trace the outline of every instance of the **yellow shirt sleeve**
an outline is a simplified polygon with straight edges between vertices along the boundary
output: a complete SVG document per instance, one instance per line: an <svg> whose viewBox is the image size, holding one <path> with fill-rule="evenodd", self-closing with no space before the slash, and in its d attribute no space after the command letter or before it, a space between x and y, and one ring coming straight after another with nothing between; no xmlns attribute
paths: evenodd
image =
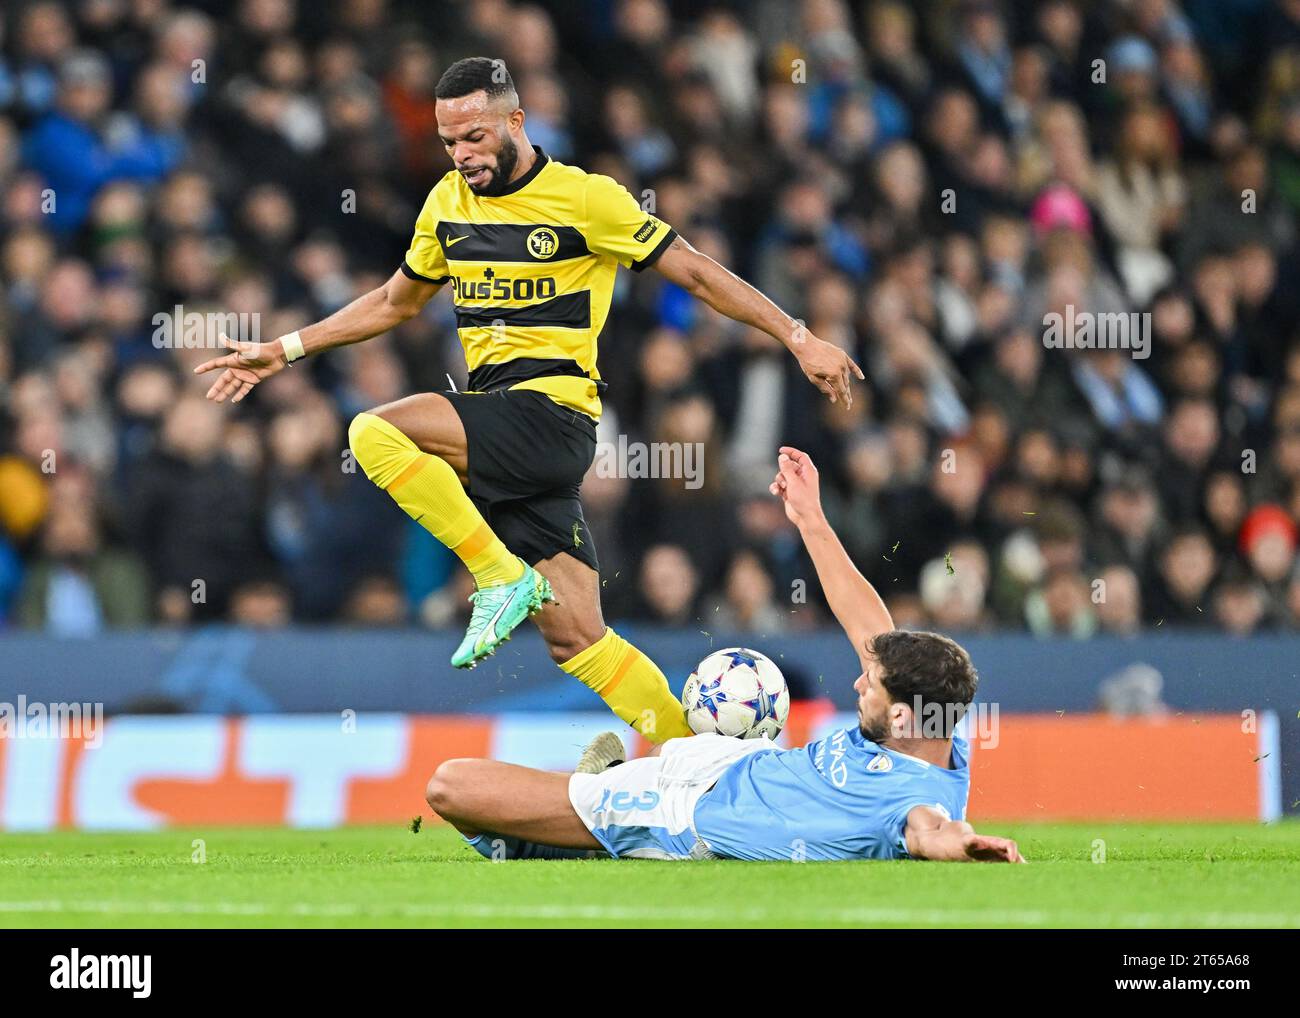
<svg viewBox="0 0 1300 1018"><path fill-rule="evenodd" d="M438 195L441 183L431 190L416 221L414 236L403 261L402 271L410 278L441 285L447 282L450 276L442 244L436 232L440 217L438 213L439 204Z"/></svg>
<svg viewBox="0 0 1300 1018"><path fill-rule="evenodd" d="M593 174L588 176L586 184L586 224L583 232L589 249L594 253L612 255L623 265L639 271L652 264L667 248L676 235L672 227L646 212L626 189L608 176Z"/></svg>

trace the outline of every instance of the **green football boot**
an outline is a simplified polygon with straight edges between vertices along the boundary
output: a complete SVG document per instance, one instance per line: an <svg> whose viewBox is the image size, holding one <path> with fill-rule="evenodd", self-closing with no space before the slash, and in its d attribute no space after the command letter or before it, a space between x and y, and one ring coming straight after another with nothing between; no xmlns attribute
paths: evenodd
<svg viewBox="0 0 1300 1018"><path fill-rule="evenodd" d="M475 591L469 598L473 605L472 615L465 637L451 659L451 664L458 668L472 668L480 661L493 654L498 647L509 639L513 630L527 618L538 611L547 603L555 600L549 581L525 562L523 575L516 581Z"/></svg>

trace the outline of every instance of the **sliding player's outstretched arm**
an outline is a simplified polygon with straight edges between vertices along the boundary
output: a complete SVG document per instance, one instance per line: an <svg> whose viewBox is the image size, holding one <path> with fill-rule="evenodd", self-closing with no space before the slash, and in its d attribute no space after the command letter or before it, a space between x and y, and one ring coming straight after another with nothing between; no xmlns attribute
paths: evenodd
<svg viewBox="0 0 1300 1018"><path fill-rule="evenodd" d="M358 298L325 319L296 332L267 343L235 341L223 336L222 344L233 352L204 362L194 369L196 374L223 369L206 394L209 399L221 402L228 398L237 403L259 382L283 369L289 362L306 355L372 338L415 316L440 289L442 285L410 278L400 270L384 284Z"/></svg>
<svg viewBox="0 0 1300 1018"><path fill-rule="evenodd" d="M905 833L907 851L912 858L936 861L1026 863L1014 840L978 834L968 822L950 820L932 807L918 806L909 811Z"/></svg>
<svg viewBox="0 0 1300 1018"><path fill-rule="evenodd" d="M813 561L820 582L830 607L861 658L865 656L871 641L877 634L895 629L893 621L883 600L870 582L858 571L825 517L820 500L818 471L808 455L792 447L781 447L778 462L778 472L770 488L772 493L782 498L788 518L796 525Z"/></svg>
<svg viewBox="0 0 1300 1018"><path fill-rule="evenodd" d="M755 288L678 236L654 264L655 269L721 314L767 333L787 347L797 360L806 377L833 403L842 400L847 407L852 405L851 377L864 378L862 370L842 349L815 336Z"/></svg>

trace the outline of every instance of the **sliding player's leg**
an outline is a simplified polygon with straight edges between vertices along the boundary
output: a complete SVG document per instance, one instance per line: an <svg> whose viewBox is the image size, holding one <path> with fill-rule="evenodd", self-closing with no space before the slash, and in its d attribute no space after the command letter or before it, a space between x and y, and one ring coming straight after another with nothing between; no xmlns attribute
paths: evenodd
<svg viewBox="0 0 1300 1018"><path fill-rule="evenodd" d="M468 633L451 661L459 667L473 664L507 638L513 629L551 597L544 579L506 548L466 492L468 446L463 422L447 397L426 392L357 416L349 428L349 444L357 461L375 484L389 492L399 506L460 558L475 577L478 590Z"/></svg>
<svg viewBox="0 0 1300 1018"><path fill-rule="evenodd" d="M569 795L569 776L483 759L460 759L444 762L430 779L426 789L426 799L433 810L456 827L476 849L489 858L582 858L602 848L572 807Z"/></svg>
<svg viewBox="0 0 1300 1018"><path fill-rule="evenodd" d="M536 568L550 583L557 599L533 618L558 665L597 693L617 716L653 742L691 735L680 701L672 692L662 671L641 651L604 624L599 595L600 585L597 571L567 551L538 562Z"/></svg>

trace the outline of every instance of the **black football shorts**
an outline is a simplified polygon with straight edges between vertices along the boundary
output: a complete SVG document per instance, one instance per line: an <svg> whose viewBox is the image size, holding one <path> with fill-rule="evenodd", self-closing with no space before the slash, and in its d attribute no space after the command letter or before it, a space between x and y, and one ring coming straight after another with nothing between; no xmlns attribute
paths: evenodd
<svg viewBox="0 0 1300 1018"><path fill-rule="evenodd" d="M557 404L546 395L532 390L502 389L484 393L444 392L462 420L467 440L468 494L504 545L531 565L565 551L598 571L598 562L592 537L587 531L580 500L580 485L596 454L596 426L588 416Z"/></svg>

